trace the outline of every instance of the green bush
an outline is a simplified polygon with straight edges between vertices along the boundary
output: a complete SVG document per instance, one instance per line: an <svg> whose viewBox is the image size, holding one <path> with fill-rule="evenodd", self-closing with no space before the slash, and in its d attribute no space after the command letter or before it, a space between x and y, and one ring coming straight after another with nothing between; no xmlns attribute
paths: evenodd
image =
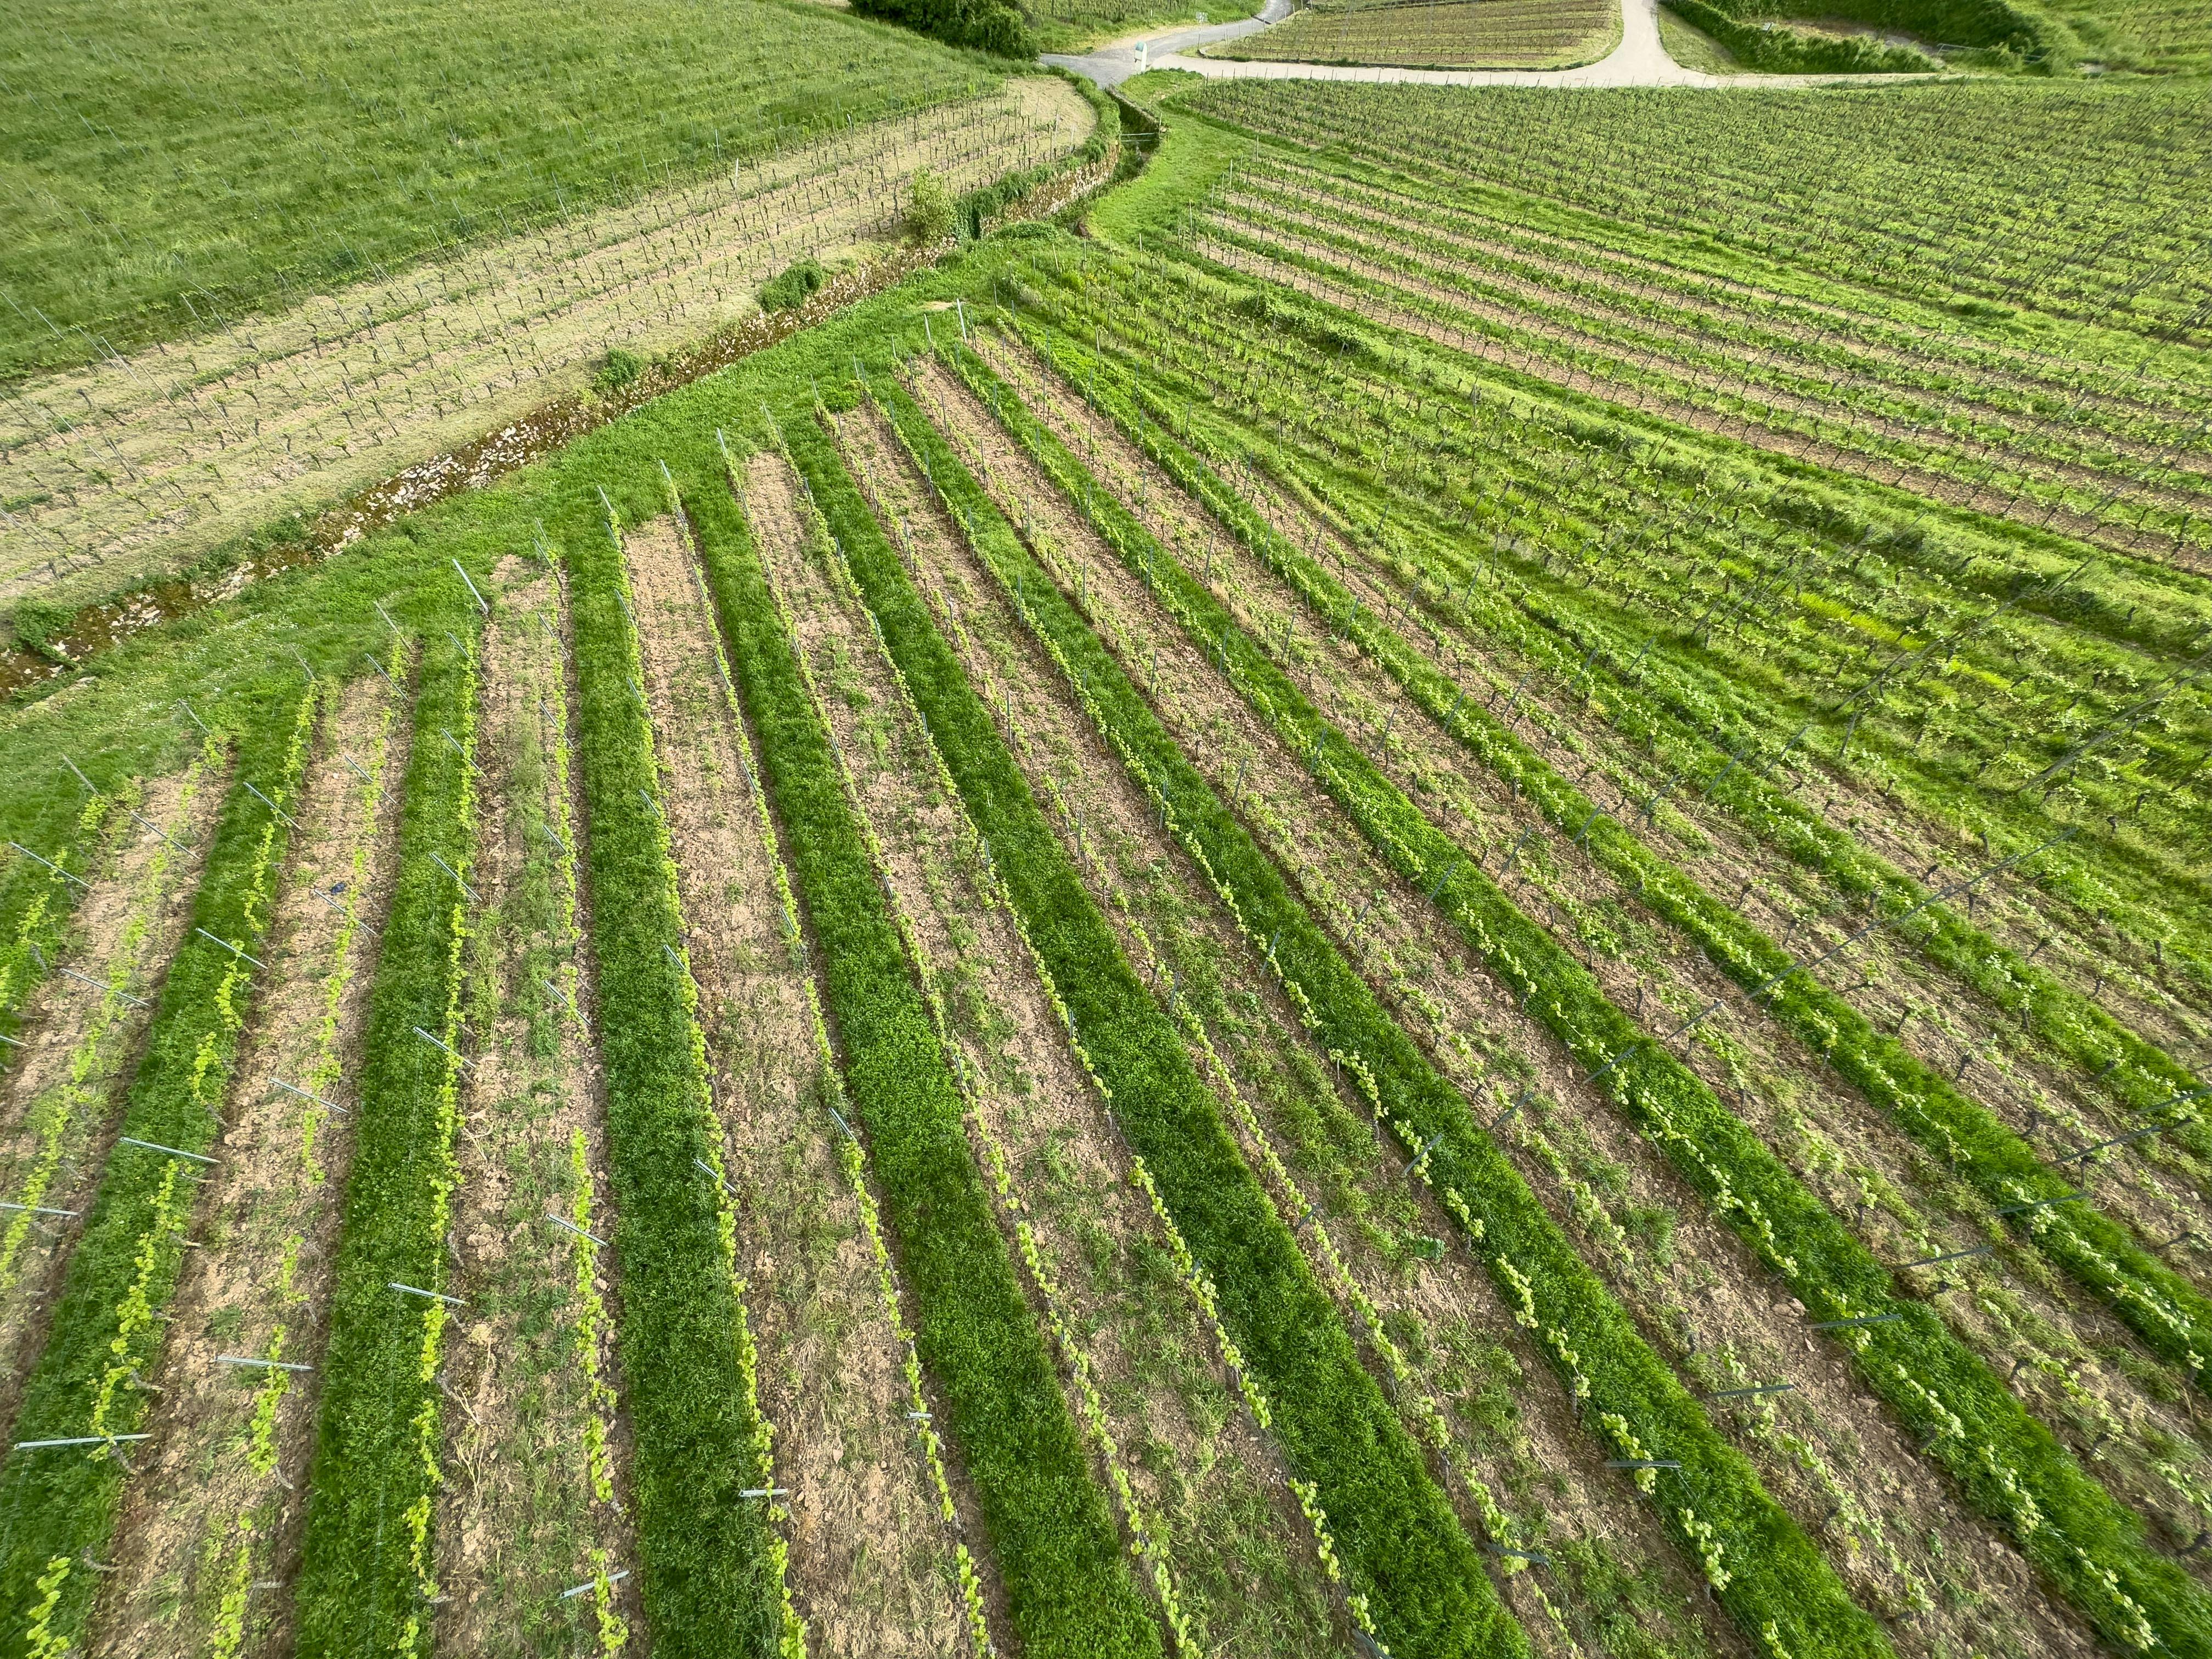
<svg viewBox="0 0 2212 1659"><path fill-rule="evenodd" d="M646 366L644 361L635 355L622 348L612 348L606 352L591 382L593 391L602 395L614 395L635 382L642 374Z"/></svg>
<svg viewBox="0 0 2212 1659"><path fill-rule="evenodd" d="M928 245L951 237L957 234L959 221L957 206L951 191L939 176L927 167L919 170L909 183L909 203L906 221L908 233L917 244Z"/></svg>
<svg viewBox="0 0 2212 1659"><path fill-rule="evenodd" d="M856 0L852 9L858 14L886 19L939 40L1002 57L1026 59L1035 57L1036 43L1022 12L1002 0Z"/></svg>
<svg viewBox="0 0 2212 1659"><path fill-rule="evenodd" d="M795 262L762 288L758 299L764 312L797 311L820 289L828 280L828 274L817 260L809 256Z"/></svg>

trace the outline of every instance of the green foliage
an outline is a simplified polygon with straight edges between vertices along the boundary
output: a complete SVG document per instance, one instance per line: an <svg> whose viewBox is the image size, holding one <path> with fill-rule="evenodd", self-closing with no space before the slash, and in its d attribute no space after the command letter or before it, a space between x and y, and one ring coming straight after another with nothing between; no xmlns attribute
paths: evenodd
<svg viewBox="0 0 2212 1659"><path fill-rule="evenodd" d="M942 179L931 168L919 168L908 183L908 207L906 217L907 232L915 242L925 245L939 242L955 235L959 228L959 219L952 195Z"/></svg>
<svg viewBox="0 0 2212 1659"><path fill-rule="evenodd" d="M863 15L884 18L952 45L968 47L999 57L1024 59L1033 57L1037 48L1022 10L1004 0L855 0L854 9Z"/></svg>
<svg viewBox="0 0 2212 1659"><path fill-rule="evenodd" d="M462 968L473 902L437 860L466 879L474 859L477 801L472 773L480 616L455 580L452 599L422 648L412 709L414 729L398 825L399 866L370 992L366 1038L357 1066L355 1143L334 1273L298 1593L299 1651L319 1657L354 1652L366 1641L381 1650L413 1654L427 1650L426 1599L435 1591L422 1541L428 1536L444 1401L435 1382L449 1310L443 1302L392 1289L395 1282L446 1295L459 1067L450 1049L462 1049Z"/></svg>
<svg viewBox="0 0 2212 1659"><path fill-rule="evenodd" d="M644 372L646 365L643 360L635 354L621 348L613 348L607 351L592 379L592 390L602 395L611 395L621 392L636 381Z"/></svg>
<svg viewBox="0 0 2212 1659"><path fill-rule="evenodd" d="M165 1329L161 1316L178 1280L185 1234L206 1164L119 1143L110 1150L12 1429L14 1441L144 1433L150 1401L135 1380L155 1369ZM81 1640L100 1579L75 1564L105 1552L122 1500L128 1445L9 1450L0 1468L0 1499L12 1516L0 1558L0 1644L19 1651L34 1623L58 1652ZM289 841L289 826L243 786L251 781L281 807L295 804L315 700L296 672L270 669L217 717L239 779L216 822L190 925L261 955L274 875ZM239 1035L252 1007L259 974L223 945L189 931L169 965L121 1115L120 1134L204 1158L214 1144Z"/></svg>
<svg viewBox="0 0 2212 1659"><path fill-rule="evenodd" d="M65 659L50 646L52 637L65 629L75 613L68 607L34 599L16 599L7 617L18 645L58 663Z"/></svg>
<svg viewBox="0 0 2212 1659"><path fill-rule="evenodd" d="M678 12L640 0L576 8L534 0L492 0L457 9L410 1L368 11L339 0L252 0L226 7L129 0L90 9L60 0L9 0L0 32L0 74L13 91L0 106L0 201L10 229L0 258L0 380L202 328L213 313L233 316L647 190L694 179L833 129L987 89L996 76L976 60L820 6L708 0Z"/></svg>
<svg viewBox="0 0 2212 1659"><path fill-rule="evenodd" d="M763 309L770 312L797 310L816 294L829 278L826 271L817 260L809 256L793 263L761 289L759 299Z"/></svg>
<svg viewBox="0 0 2212 1659"><path fill-rule="evenodd" d="M1353 1593L1364 1595L1383 1642L1402 1656L1525 1652L1525 1638L1489 1589L1478 1556L1424 1467L1421 1454L1360 1364L1344 1326L1237 1146L1170 1021L1133 973L969 683L852 484L825 452L813 483L948 769L1064 999L1088 1059L1109 1092L1121 1133L1150 1169L1170 1213L1218 1288L1223 1321L1272 1407L1273 1431L1298 1474L1315 1484ZM900 389L882 392L902 432L965 517L976 546L993 562L1025 558L1013 533Z"/></svg>
<svg viewBox="0 0 2212 1659"><path fill-rule="evenodd" d="M2110 1497L1924 1303L1900 1297L1888 1272L1697 1075L1610 1002L1595 977L1544 928L1533 921L1326 718L1207 590L1103 493L1075 489L1080 465L1033 421L1013 416L1023 441L1052 468L1124 562L1146 577L1194 638L1222 654L1227 678L1298 754L1311 754L1317 782L1336 799L1400 876L1441 892L1436 904L1577 1061L1607 1074L1607 1091L1663 1150L1718 1214L1821 1320L1878 1316L1885 1322L1850 1330L1840 1340L1868 1385L1926 1440L1929 1451L2116 1646L2136 1644L2148 1627L2177 1652L2212 1653L2212 1607L2201 1588L2148 1545L2139 1517ZM1148 424L1150 447L1233 526L1255 535L1254 515ZM1181 411L1154 403L1154 422L1178 423ZM963 356L962 368L981 382L986 371Z"/></svg>
<svg viewBox="0 0 2212 1659"><path fill-rule="evenodd" d="M780 614L725 478L694 475L682 495L710 581L803 910L819 945L822 984L849 1097L865 1127L913 1315L918 1352L951 1407L950 1436L972 1481L1012 1621L1028 1653L1054 1659L1109 1659L1162 1652L1158 1619L1131 1577L1109 1514L961 1128L962 1101L908 963ZM833 462L807 417L794 415L783 427L795 459L820 491Z"/></svg>

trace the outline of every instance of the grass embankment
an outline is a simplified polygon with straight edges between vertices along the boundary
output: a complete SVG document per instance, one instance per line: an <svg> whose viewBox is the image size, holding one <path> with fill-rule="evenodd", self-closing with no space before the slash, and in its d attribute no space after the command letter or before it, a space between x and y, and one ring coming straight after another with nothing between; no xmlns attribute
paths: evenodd
<svg viewBox="0 0 2212 1659"><path fill-rule="evenodd" d="M17 90L0 113L0 191L14 231L0 254L0 380L91 361L412 262L675 182L708 176L834 128L983 89L1004 67L821 6L714 0L676 16L642 0L617 0L585 13L532 0L497 0L459 13L408 2L368 15L337 0L269 0L189 16L138 0L89 12L54 0L27 0L13 9L3 71Z"/></svg>
<svg viewBox="0 0 2212 1659"><path fill-rule="evenodd" d="M1158 1621L1131 1577L1110 1518L960 1127L963 1103L908 961L779 611L726 479L714 475L687 480L681 499L696 534L777 817L801 908L817 943L822 988L848 1097L857 1109L899 1255L900 1280L912 1298L917 1353L950 1407L950 1437L988 1526L989 1549L1014 1626L1029 1651L1041 1655L1156 1655L1163 1650Z"/></svg>

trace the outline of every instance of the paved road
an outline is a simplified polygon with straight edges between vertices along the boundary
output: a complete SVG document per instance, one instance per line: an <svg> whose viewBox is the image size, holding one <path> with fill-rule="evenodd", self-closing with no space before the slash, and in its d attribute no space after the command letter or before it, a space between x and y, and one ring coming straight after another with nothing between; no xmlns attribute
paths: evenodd
<svg viewBox="0 0 2212 1659"><path fill-rule="evenodd" d="M1127 38L1079 56L1049 55L1042 61L1080 73L1103 87L1114 87L1137 72L1136 42L1143 39L1150 46L1148 68L1187 70L1212 78L1322 80L1460 86L1579 88L1667 87L1711 88L1801 87L1822 84L1887 83L1923 77L1908 76L1753 75L1716 76L1684 68L1668 55L1659 35L1656 0L1622 0L1623 36L1613 52L1598 62L1564 70L1444 70L1382 66L1363 67L1218 58L1197 55L1199 47L1256 32L1290 15L1290 0L1269 0L1259 19Z"/></svg>
<svg viewBox="0 0 2212 1659"><path fill-rule="evenodd" d="M1103 88L1115 86L1139 72L1135 46L1141 40L1150 46L1150 68L1164 67L1162 58L1188 50L1252 33L1289 16L1293 9L1290 0L1268 0L1258 17L1221 25L1210 25L1152 33L1140 33L1101 46L1080 56L1046 54L1041 61L1080 73ZM1201 73L1217 71L1228 62L1200 59ZM1174 67L1187 66L1179 60Z"/></svg>

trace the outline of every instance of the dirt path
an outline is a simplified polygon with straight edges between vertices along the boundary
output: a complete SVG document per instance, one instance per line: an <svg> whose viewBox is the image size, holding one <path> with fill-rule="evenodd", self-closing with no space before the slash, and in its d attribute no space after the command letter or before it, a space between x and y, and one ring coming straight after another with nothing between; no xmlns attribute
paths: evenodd
<svg viewBox="0 0 2212 1659"><path fill-rule="evenodd" d="M1910 1652L1919 1644L1972 1645L2000 1626L2024 1653L2086 1652L2091 1638L2042 1589L2012 1545L1966 1510L1948 1482L1936 1481L1834 1347L1816 1346L1796 1304L1760 1289L1771 1277L1534 1020L1476 963L1425 899L1374 859L1357 827L1310 787L1302 765L1218 679L1180 631L962 387L933 368L935 417L989 460L986 483L1047 550L1062 587L1081 600L1190 757L1228 794L1243 772L1244 818L1398 1016L1471 1099L1504 1108L1520 1082L1534 1083L1562 1115L1551 1132L1524 1112L1510 1121L1515 1161L1656 1347L1701 1388L1747 1386L1784 1377L1797 1385L1765 1418L1729 1425L1773 1493L1831 1553L1855 1594L1898 1622L1891 1634Z"/></svg>
<svg viewBox="0 0 2212 1659"><path fill-rule="evenodd" d="M848 578L811 548L775 566L890 887L900 901L944 1026L956 1044L981 1168L1002 1168L1001 1223L1024 1223L1058 1294L1047 1301L1033 1273L1028 1288L1042 1323L1064 1321L1061 1373L1077 1421L1086 1422L1085 1401L1065 1352L1074 1342L1103 1401L1103 1421L1144 1515L1164 1534L1164 1559L1183 1611L1198 1620L1205 1651L1255 1656L1330 1651L1331 1597L1303 1520L1283 1485L1280 1452L1242 1409L1201 1314L1173 1271L1169 1244L1132 1176L1130 1160L1052 1005L1050 990L976 850L978 842L867 624ZM915 515L905 478L879 426L862 416L842 422L841 440L886 519Z"/></svg>
<svg viewBox="0 0 2212 1659"><path fill-rule="evenodd" d="M788 1581L817 1655L936 1655L965 1651L967 1641L951 1555L909 1410L899 1345L852 1193L835 1158L800 952L787 923L746 750L716 658L712 628L690 554L672 525L663 520L629 534L625 546L682 897L731 1181L738 1191L738 1267L750 1281L761 1408L775 1426L777 1476L791 1488Z"/></svg>
<svg viewBox="0 0 2212 1659"><path fill-rule="evenodd" d="M479 1037L463 1102L456 1206L457 1286L471 1309L446 1365L450 1453L434 1524L441 1586L453 1602L436 1626L439 1649L453 1655L523 1656L594 1648L608 1620L643 1635L628 1510L629 1443L612 1342L619 1311L600 1244L613 1225L604 1148L604 1083L586 1024L593 1000L577 872L575 781L569 772L564 604L554 574L510 556L494 573L501 603L486 635L482 755L486 777L475 876L487 906L472 939L469 1024Z"/></svg>
<svg viewBox="0 0 2212 1659"><path fill-rule="evenodd" d="M1212 78L1347 81L1428 85L1567 88L1625 87L1781 87L1885 82L1929 78L1917 76L1770 75L1743 74L1717 76L1686 69L1673 61L1660 41L1656 0L1621 0L1622 37L1611 52L1595 63L1562 70L1447 70L1379 66L1363 67L1221 58L1206 55L1202 48L1215 42L1243 38L1291 15L1290 0L1271 0L1258 21L1168 33L1147 42L1151 51L1140 57L1132 42L1100 49L1086 55L1048 55L1042 61L1080 73L1103 87L1115 86L1146 68L1184 70Z"/></svg>
<svg viewBox="0 0 2212 1659"><path fill-rule="evenodd" d="M0 1212L0 1426L12 1423L22 1389L43 1342L52 1306L113 1140L120 1105L158 999L161 980L188 923L191 898L222 792L198 762L181 773L129 791L123 802L141 818L121 823L70 922L70 933L27 1003L19 1049L0 1089L0 1198L25 1208Z"/></svg>
<svg viewBox="0 0 2212 1659"><path fill-rule="evenodd" d="M1455 1256L1431 1268L1424 1240L1449 1237L1450 1228L1393 1182L1372 1128L1303 1036L1293 1014L1152 811L953 529L933 507L908 515L922 583L975 681L998 706L1012 688L1023 763L1094 894L1159 995L1173 982L1178 1007L1204 1006L1206 1037L1227 1062L1224 1077L1200 1045L1192 1056L1218 1090L1244 1097L1261 1127L1229 1113L1247 1156L1265 1170L1273 1152L1315 1204L1349 1274L1333 1269L1310 1228L1300 1233L1316 1273L1362 1339L1363 1358L1382 1375L1474 1536L1497 1540L1474 1492L1477 1481L1507 1510L1517 1547L1549 1553L1559 1577L1506 1573L1500 1590L1544 1650L1604 1651L1619 1620L1671 1651L1733 1653L1737 1636L1701 1595L1633 1492L1602 1468L1603 1453L1582 1431L1547 1363L1496 1300L1486 1278ZM1441 1405L1451 1450L1440 1465L1411 1401L1418 1396ZM1373 1309L1409 1366L1401 1381L1376 1343L1362 1301ZM1272 1172L1279 1203L1299 1206Z"/></svg>
<svg viewBox="0 0 2212 1659"><path fill-rule="evenodd" d="M94 1654L191 1659L228 1640L235 1652L274 1652L283 1645L304 1495L333 1249L352 1138L350 1070L358 1055L376 943L396 857L397 780L405 774L405 728L384 679L364 675L327 715L303 781L298 830L267 932L270 975L237 1060L213 1182L178 1285L149 1429L154 1455L128 1488L114 1551L118 1570L107 1583L93 1632ZM218 1356L279 1362L265 1366L218 1364Z"/></svg>
<svg viewBox="0 0 2212 1659"><path fill-rule="evenodd" d="M1084 404L1036 380L1036 362L1000 350L1063 440L1089 455L1094 476L1209 584L1254 636L1276 643L1313 700L1373 750L1378 766L1486 860L1514 855L1512 892L1523 908L1583 954L1615 1004L1669 1027L1717 1002L1683 1057L1884 1260L1911 1261L1978 1243L1990 1222L1986 1206L1722 975L1697 948L1450 739L1370 661L1326 631L1224 529ZM2212 1441L2184 1405L2192 1386L2032 1250L2009 1246L1996 1262L1925 1277L1954 1330L1990 1361L2105 1482L2158 1522L2177 1551L2212 1525ZM2190 1191L2100 1181L2105 1207L2136 1224L2203 1222L2206 1208ZM1985 1066L1974 1083L2001 1074ZM1610 802L1624 823L1633 812Z"/></svg>

